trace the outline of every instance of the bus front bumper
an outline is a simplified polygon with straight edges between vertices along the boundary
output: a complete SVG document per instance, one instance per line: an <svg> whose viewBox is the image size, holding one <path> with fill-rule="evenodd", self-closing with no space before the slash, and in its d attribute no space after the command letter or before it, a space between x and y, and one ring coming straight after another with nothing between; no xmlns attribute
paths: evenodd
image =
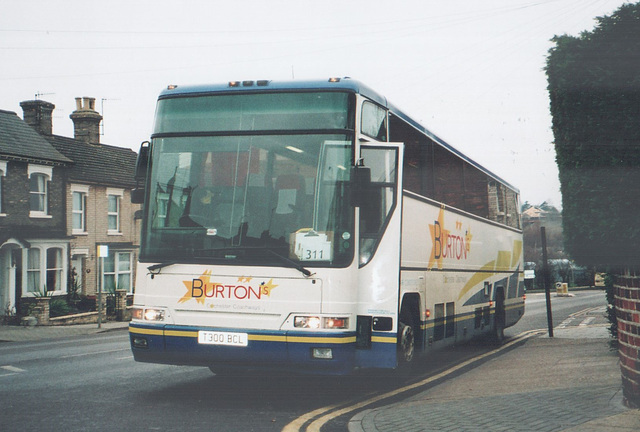
<svg viewBox="0 0 640 432"><path fill-rule="evenodd" d="M136 361L177 365L191 365L212 367L219 366L258 369L285 369L301 373L334 374L347 374L357 368L362 353L356 349L356 334L352 332L313 332L246 330L195 327L158 324L153 325L133 322L129 326L130 340L133 354ZM395 344L386 343L379 346L375 351L382 350L387 355L377 356L379 360L386 358L385 364L378 364L373 367L393 367L390 362L395 363ZM209 337L206 341L201 332Z"/></svg>

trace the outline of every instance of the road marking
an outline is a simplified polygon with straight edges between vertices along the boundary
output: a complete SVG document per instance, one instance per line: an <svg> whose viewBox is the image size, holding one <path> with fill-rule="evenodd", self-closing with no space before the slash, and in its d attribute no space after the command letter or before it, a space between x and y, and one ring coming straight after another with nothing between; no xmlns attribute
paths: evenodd
<svg viewBox="0 0 640 432"><path fill-rule="evenodd" d="M10 373L8 373L0 374L0 377L3 377L15 375L20 373L27 372L24 370L10 365L6 365L4 366L0 366L0 369L5 370Z"/></svg>
<svg viewBox="0 0 640 432"><path fill-rule="evenodd" d="M572 322L573 322L574 318L575 317L570 317L566 319L560 324L556 327L556 328L560 329L565 328Z"/></svg>
<svg viewBox="0 0 640 432"><path fill-rule="evenodd" d="M598 307L587 308L569 315L566 319L555 328L562 329L568 327L573 321L579 317L586 315L590 313L598 312L602 307L598 306ZM578 326L587 326L597 318L592 316L584 318Z"/></svg>
<svg viewBox="0 0 640 432"><path fill-rule="evenodd" d="M76 354L72 355L61 356L60 358L63 359L79 357L86 356L102 354L109 353L124 351L126 351L130 348L125 348L127 349L118 349L101 351L97 351L93 352Z"/></svg>
<svg viewBox="0 0 640 432"><path fill-rule="evenodd" d="M318 409L302 416L292 421L283 428L281 432L298 432L306 422L323 413L328 413L313 421L305 430L307 432L319 432L324 425L331 420L338 417L363 408L367 406L386 399L391 398L406 392L426 385L443 378L478 361L504 350L525 339L544 333L544 330L531 330L520 334L513 340L502 346L491 351L468 360L440 373L413 384L393 390L352 405L333 411L338 405L333 405Z"/></svg>
<svg viewBox="0 0 640 432"><path fill-rule="evenodd" d="M131 355L124 357L120 357L115 360L124 360L133 359L133 355Z"/></svg>
<svg viewBox="0 0 640 432"><path fill-rule="evenodd" d="M583 320L583 321L578 325L582 327L587 326L597 318L595 317L591 316L593 317L588 317Z"/></svg>
<svg viewBox="0 0 640 432"><path fill-rule="evenodd" d="M5 365L7 366L0 366L0 369L3 369L11 372L22 373L20 372L25 372L25 370L9 365Z"/></svg>

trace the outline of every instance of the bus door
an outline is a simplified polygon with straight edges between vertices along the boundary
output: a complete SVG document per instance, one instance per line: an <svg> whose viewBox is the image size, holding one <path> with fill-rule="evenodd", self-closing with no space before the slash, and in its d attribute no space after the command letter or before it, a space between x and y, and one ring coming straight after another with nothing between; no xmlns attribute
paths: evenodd
<svg viewBox="0 0 640 432"><path fill-rule="evenodd" d="M400 275L402 175L403 143L376 143L376 145L362 145L360 155L363 165L371 171L371 182L360 202L359 213L359 233L358 318L358 361L360 367L380 367L387 368L396 366L396 348L398 325L398 303Z"/></svg>

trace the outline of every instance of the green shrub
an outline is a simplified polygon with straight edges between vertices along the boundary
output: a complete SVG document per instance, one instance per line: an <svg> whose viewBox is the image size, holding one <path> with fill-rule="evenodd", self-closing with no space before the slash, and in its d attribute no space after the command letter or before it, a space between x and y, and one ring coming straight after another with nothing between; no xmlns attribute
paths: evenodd
<svg viewBox="0 0 640 432"><path fill-rule="evenodd" d="M64 297L54 297L50 300L49 309L49 314L51 318L56 317L68 315L72 313L72 309Z"/></svg>

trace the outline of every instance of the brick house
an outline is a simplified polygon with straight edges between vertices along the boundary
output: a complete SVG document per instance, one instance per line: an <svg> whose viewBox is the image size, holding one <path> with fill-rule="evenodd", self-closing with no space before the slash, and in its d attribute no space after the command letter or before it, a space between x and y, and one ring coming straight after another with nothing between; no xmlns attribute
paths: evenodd
<svg viewBox="0 0 640 432"><path fill-rule="evenodd" d="M13 112L0 110L0 315L11 314L20 311L21 299L46 292L53 295L66 293L70 239L67 234L66 223L66 187L68 170L73 161L61 153ZM33 110L32 114L46 121L46 111ZM42 103L45 108L50 104Z"/></svg>
<svg viewBox="0 0 640 432"><path fill-rule="evenodd" d="M22 102L25 120L57 151L74 162L68 169L65 186L66 233L69 237L69 256L72 281L78 284L79 292L85 295L96 295L99 286L103 286L103 292L112 292L116 289L123 289L132 294L135 280L135 266L139 244L139 221L135 216L140 207L131 203L130 194L135 185L134 175L136 159L136 153L130 149L100 144L100 124L102 117L95 109L95 98L76 98L76 109L70 116L74 124L74 139L52 134L51 115L54 105L43 101ZM98 265L97 245L108 245L109 255L103 259L102 265ZM34 110L46 111L46 115L34 116Z"/></svg>

